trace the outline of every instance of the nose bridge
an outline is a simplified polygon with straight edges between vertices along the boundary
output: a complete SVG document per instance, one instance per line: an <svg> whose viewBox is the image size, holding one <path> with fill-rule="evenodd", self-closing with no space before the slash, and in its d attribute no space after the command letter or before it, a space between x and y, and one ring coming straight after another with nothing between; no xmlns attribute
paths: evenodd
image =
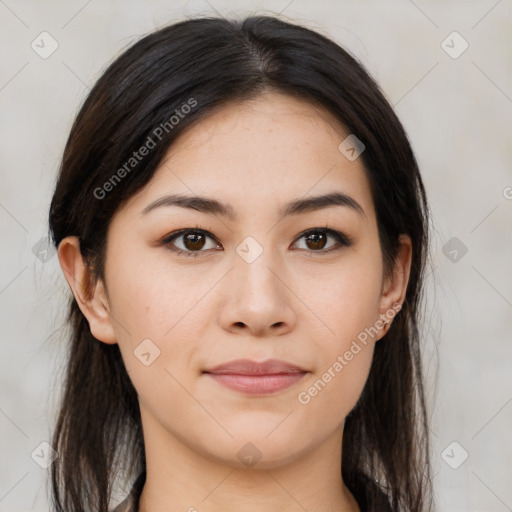
<svg viewBox="0 0 512 512"><path fill-rule="evenodd" d="M278 289L282 286L277 278L275 274L279 272L282 267L280 263L276 248L272 248L271 240L272 236L258 237L260 241L252 236L246 237L236 248L237 257L235 261L235 269L236 281L241 284L243 288L259 293L268 293L272 294L279 293Z"/></svg>
<svg viewBox="0 0 512 512"><path fill-rule="evenodd" d="M287 287L282 283L286 282L284 267L278 253L277 248L271 246L272 237L261 235L262 244L254 237L247 237L236 248L230 285L231 291L231 310L235 317L231 318L237 322L242 322L252 328L265 328L277 323L290 322L290 307L287 296Z"/></svg>

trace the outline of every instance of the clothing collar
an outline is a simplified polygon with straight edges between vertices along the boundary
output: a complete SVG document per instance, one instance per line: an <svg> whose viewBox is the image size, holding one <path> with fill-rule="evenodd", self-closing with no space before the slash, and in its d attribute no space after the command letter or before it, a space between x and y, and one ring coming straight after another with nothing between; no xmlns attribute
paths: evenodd
<svg viewBox="0 0 512 512"><path fill-rule="evenodd" d="M127 497L112 510L112 512L138 512L139 504L140 497L145 483L146 477L146 471L143 471L137 478L134 483Z"/></svg>

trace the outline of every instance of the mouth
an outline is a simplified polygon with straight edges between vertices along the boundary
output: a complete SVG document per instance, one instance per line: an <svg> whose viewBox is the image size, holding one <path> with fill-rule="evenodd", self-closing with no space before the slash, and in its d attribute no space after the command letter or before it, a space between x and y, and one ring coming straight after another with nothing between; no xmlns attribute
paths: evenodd
<svg viewBox="0 0 512 512"><path fill-rule="evenodd" d="M262 395L275 393L288 388L300 381L307 374L304 372L283 374L261 375L219 374L205 372L205 374L224 386L230 389L240 392L253 395Z"/></svg>
<svg viewBox="0 0 512 512"><path fill-rule="evenodd" d="M287 362L273 359L262 362L257 362L245 359L239 359L216 367L203 372L206 375L225 387L245 394L256 395L266 395L278 392L287 389L302 380L309 371Z"/></svg>

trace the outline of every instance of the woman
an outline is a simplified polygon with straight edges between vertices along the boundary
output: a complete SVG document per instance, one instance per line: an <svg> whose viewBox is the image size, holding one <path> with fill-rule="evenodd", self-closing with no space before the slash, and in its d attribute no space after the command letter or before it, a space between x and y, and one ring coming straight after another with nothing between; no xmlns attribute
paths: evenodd
<svg viewBox="0 0 512 512"><path fill-rule="evenodd" d="M112 489L119 478L133 489L116 511L226 510L427 511L431 505L428 429L420 357L418 316L428 244L428 205L421 177L404 129L374 81L357 61L335 43L311 30L270 17L250 17L240 22L214 18L193 19L168 26L141 39L112 63L92 89L76 119L67 142L49 214L50 232L72 294L68 311L71 336L66 381L52 446L60 453L52 468L52 496L54 511L112 510Z"/></svg>

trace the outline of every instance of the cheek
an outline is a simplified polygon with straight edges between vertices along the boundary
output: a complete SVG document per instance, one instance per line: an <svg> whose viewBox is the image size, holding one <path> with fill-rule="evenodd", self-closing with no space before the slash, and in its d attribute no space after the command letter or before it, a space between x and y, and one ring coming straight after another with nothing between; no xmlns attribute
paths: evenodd
<svg viewBox="0 0 512 512"><path fill-rule="evenodd" d="M342 421L355 405L365 385L371 367L374 346L378 332L374 327L378 317L381 277L381 267L377 258L370 258L354 253L347 257L343 263L320 276L315 274L315 281L323 285L314 287L315 293L308 295L308 305L312 311L318 311L323 324L328 327L324 336L311 336L315 343L318 356L316 371L301 389L297 399L300 407L311 408L308 414L313 420L312 432L317 428L322 428L322 418L326 419L331 425ZM307 280L303 282L304 288L312 283Z"/></svg>
<svg viewBox="0 0 512 512"><path fill-rule="evenodd" d="M303 409L312 422L306 426L311 429L311 435L320 430L332 428L336 425L340 425L356 404L361 394L369 374L373 355L373 344L365 344L355 340L348 342L344 340L336 344L338 350L331 350L325 354L324 365L302 387L297 396L298 407Z"/></svg>
<svg viewBox="0 0 512 512"><path fill-rule="evenodd" d="M296 288L300 297L305 297L304 301L311 311L315 312L327 328L326 334L341 351L344 343L349 342L366 328L372 326L378 318L381 290L382 269L378 259L373 257L365 257L360 251L349 253L335 265L323 268L319 265L315 268L301 268L302 278L296 280ZM334 346L332 341L328 345Z"/></svg>
<svg viewBox="0 0 512 512"><path fill-rule="evenodd" d="M202 310L200 302L212 285L204 280L194 279L195 274L160 264L148 264L147 260L135 258L131 254L129 258L118 258L116 266L109 269L109 293L114 327L126 369L141 398L149 400L156 399L154 395L166 389L166 397L169 393L179 397L183 391L177 382L184 382L191 377L189 373L197 347L197 340L201 338L202 325L198 317Z"/></svg>
<svg viewBox="0 0 512 512"><path fill-rule="evenodd" d="M152 253L157 254L159 250L153 249L138 257L135 251L117 259L115 266L111 265L107 271L109 276L109 294L113 307L114 327L121 343L129 339L132 344L147 338L154 339L157 344L165 343L166 339L173 336L173 332L182 328L187 322L187 317L208 290L208 283L197 279L197 273L192 270L185 270L179 266L167 264L161 256L151 259Z"/></svg>

